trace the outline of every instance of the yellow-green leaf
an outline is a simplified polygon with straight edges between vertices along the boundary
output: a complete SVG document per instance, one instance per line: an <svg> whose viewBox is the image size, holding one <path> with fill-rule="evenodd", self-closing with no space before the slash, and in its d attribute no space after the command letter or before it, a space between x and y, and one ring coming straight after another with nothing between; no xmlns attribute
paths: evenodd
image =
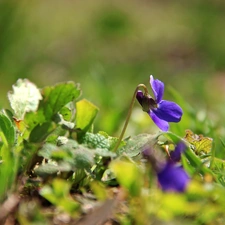
<svg viewBox="0 0 225 225"><path fill-rule="evenodd" d="M110 168L115 175L116 178L120 185L122 186L129 191L130 194L134 196L138 196L140 193L141 188L142 184L142 176L141 171L134 163L127 161L114 161L110 164Z"/></svg>
<svg viewBox="0 0 225 225"><path fill-rule="evenodd" d="M191 145L191 146L197 155L201 154L202 153L207 154L211 152L213 139L208 137L204 137L201 133L200 135L195 134L190 130L186 130L186 134L185 138Z"/></svg>
<svg viewBox="0 0 225 225"><path fill-rule="evenodd" d="M96 106L87 100L85 99L81 100L76 103L76 128L79 129L84 132L88 131L88 130L92 124L99 110Z"/></svg>

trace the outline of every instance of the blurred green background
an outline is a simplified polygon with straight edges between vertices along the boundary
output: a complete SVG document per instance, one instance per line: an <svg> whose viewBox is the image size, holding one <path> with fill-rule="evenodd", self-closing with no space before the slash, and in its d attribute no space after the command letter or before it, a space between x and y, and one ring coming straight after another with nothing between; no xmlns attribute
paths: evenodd
<svg viewBox="0 0 225 225"><path fill-rule="evenodd" d="M163 81L168 89L165 89L165 99L174 99L169 87L173 87L180 95L194 110L199 118L203 115L214 122L223 125L225 102L225 0L196 0L184 1L176 0L172 1L166 0L126 0L122 1L88 0L84 1L74 0L35 0L31 1L25 0L0 0L0 107L8 107L7 93L18 78L27 78L41 87L54 84L58 82L72 80L81 84L83 96L99 107L100 111L96 123L96 130L104 130L111 134L118 134L124 121L135 88L140 82L148 85L150 73ZM137 103L132 115L131 125L128 129L129 134L139 132L151 131L157 128L143 112ZM193 129L191 124L185 128ZM224 128L220 132L225 133Z"/></svg>

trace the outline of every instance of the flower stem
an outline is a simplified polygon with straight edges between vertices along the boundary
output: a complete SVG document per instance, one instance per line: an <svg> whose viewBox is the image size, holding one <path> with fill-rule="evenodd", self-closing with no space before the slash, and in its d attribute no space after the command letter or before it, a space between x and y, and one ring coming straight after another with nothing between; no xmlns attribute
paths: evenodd
<svg viewBox="0 0 225 225"><path fill-rule="evenodd" d="M130 106L128 112L127 117L125 122L121 133L114 149L113 148L113 152L116 152L122 140L124 135L129 122L133 107L134 103L135 103L136 95L139 89L142 88L144 89L144 95L147 95L148 93L147 87L143 84L139 84L136 88L133 95Z"/></svg>

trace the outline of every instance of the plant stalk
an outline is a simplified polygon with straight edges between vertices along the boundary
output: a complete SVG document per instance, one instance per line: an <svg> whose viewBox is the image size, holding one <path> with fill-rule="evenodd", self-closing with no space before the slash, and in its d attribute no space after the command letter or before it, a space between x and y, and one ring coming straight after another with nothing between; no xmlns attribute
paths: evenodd
<svg viewBox="0 0 225 225"><path fill-rule="evenodd" d="M133 95L129 108L127 116L121 133L114 149L113 148L113 152L116 152L122 140L124 135L129 122L133 107L136 99L136 95L139 89L142 88L144 89L144 95L147 95L148 93L147 87L143 84L139 84L136 88Z"/></svg>

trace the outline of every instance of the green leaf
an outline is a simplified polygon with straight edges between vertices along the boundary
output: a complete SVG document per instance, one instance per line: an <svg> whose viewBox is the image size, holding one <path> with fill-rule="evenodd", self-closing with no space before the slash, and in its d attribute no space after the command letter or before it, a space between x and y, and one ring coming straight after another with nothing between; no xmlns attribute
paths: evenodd
<svg viewBox="0 0 225 225"><path fill-rule="evenodd" d="M142 183L142 175L140 169L134 163L127 161L120 161L116 160L118 161L114 161L110 164L110 168L115 175L117 180L123 187L127 189L132 196L137 196L140 194Z"/></svg>
<svg viewBox="0 0 225 225"><path fill-rule="evenodd" d="M91 189L94 193L98 200L106 200L107 198L107 190L105 186L103 185L104 184L97 181L93 181L92 183L91 181L90 187L91 185Z"/></svg>
<svg viewBox="0 0 225 225"><path fill-rule="evenodd" d="M79 208L79 204L71 197L69 192L71 187L71 186L67 181L59 179L57 179L53 180L51 187L50 185L45 185L40 191L40 195L47 199L49 201L54 205L67 212L74 216L74 214Z"/></svg>
<svg viewBox="0 0 225 225"><path fill-rule="evenodd" d="M47 159L51 159L52 152L57 150L58 149L57 146L54 145L49 143L47 143L44 145L43 146L41 150L39 150L38 155L43 157Z"/></svg>
<svg viewBox="0 0 225 225"><path fill-rule="evenodd" d="M42 177L46 177L48 175L58 174L56 173L60 170L59 169L57 165L49 164L44 164L42 165L41 165L35 169L35 173L39 176Z"/></svg>
<svg viewBox="0 0 225 225"><path fill-rule="evenodd" d="M63 128L71 130L74 128L75 124L72 122L64 120L63 116L61 114L57 113L54 117L54 121L59 124L62 125Z"/></svg>
<svg viewBox="0 0 225 225"><path fill-rule="evenodd" d="M25 113L28 112L33 111L33 112L37 110L39 103L39 102L42 98L41 94L39 90L36 86L36 85L26 79L19 79L13 87L13 91L8 92L8 96L12 109L14 110L15 116L18 120L23 120Z"/></svg>
<svg viewBox="0 0 225 225"><path fill-rule="evenodd" d="M120 148L119 149L119 154L126 153L129 157L133 157L137 156L140 152L144 150L145 146L150 145L154 145L157 141L158 133L157 135L145 134L140 134L138 135L133 137L128 140L126 145L124 147Z"/></svg>
<svg viewBox="0 0 225 225"><path fill-rule="evenodd" d="M72 168L81 169L89 169L94 163L94 159L95 155L93 150L88 149L82 146L77 144L76 142L72 140L68 140L68 142L64 145L59 146L59 147L52 144L45 144L38 154L40 156L42 156L47 159L51 159L55 161L65 162L70 164Z"/></svg>
<svg viewBox="0 0 225 225"><path fill-rule="evenodd" d="M61 136L62 136L66 135L67 131L67 130L62 128L61 126L57 126L48 136L45 141L46 141L46 143L58 144L58 140L57 139ZM65 137L66 139L66 136Z"/></svg>
<svg viewBox="0 0 225 225"><path fill-rule="evenodd" d="M59 149L54 151L53 151L51 155L51 158L54 160L58 161L62 160L66 161L66 160L71 158L71 154L70 156L69 152L62 150L64 149Z"/></svg>
<svg viewBox="0 0 225 225"><path fill-rule="evenodd" d="M194 152L190 149L189 148L184 151L184 154L188 160L190 164L190 166L194 167L195 169L195 174L198 171L204 175L209 174L211 174L216 179L212 171L213 170L211 170L205 166L198 156L194 154ZM188 169L188 168L186 169L190 171L192 171Z"/></svg>
<svg viewBox="0 0 225 225"><path fill-rule="evenodd" d="M65 142L67 143L64 142L64 144L61 142L62 147L61 148L65 150L70 150L70 151L74 149L77 149L79 145L78 144L75 140L69 139Z"/></svg>
<svg viewBox="0 0 225 225"><path fill-rule="evenodd" d="M91 126L99 110L97 107L90 102L85 99L81 100L76 103L76 128L81 130L82 132L86 132Z"/></svg>
<svg viewBox="0 0 225 225"><path fill-rule="evenodd" d="M44 114L47 120L51 119L54 115L60 111L66 104L74 100L79 97L80 93L80 91L79 84L75 84L74 82L68 82L66 83L61 83L51 87L46 87L42 90L43 94L43 101L41 102L42 106L44 109Z"/></svg>
<svg viewBox="0 0 225 225"><path fill-rule="evenodd" d="M46 163L48 164L43 164L39 166L34 170L37 175L41 177L48 177L50 175L55 175L59 172L68 172L72 170L71 166L67 163L58 164Z"/></svg>
<svg viewBox="0 0 225 225"><path fill-rule="evenodd" d="M89 169L94 163L94 154L91 150L85 149L80 148L80 149L75 150L74 153L74 164L77 169Z"/></svg>
<svg viewBox="0 0 225 225"><path fill-rule="evenodd" d="M82 140L82 144L86 144L88 148L98 148L109 149L110 147L109 140L104 136L100 134L95 134L88 132L84 135L84 136Z"/></svg>
<svg viewBox="0 0 225 225"><path fill-rule="evenodd" d="M59 113L62 115L64 120L68 121L72 121L75 115L75 104L73 102L69 102L69 103L64 106L64 107L60 109Z"/></svg>
<svg viewBox="0 0 225 225"><path fill-rule="evenodd" d="M118 141L118 139L119 138L110 136L105 132L101 131L96 134L88 132L86 132L84 136L82 138L81 143L85 145L87 145L88 148L100 148L109 150L113 150ZM120 146L120 147L125 145L126 144L125 141L121 141Z"/></svg>
<svg viewBox="0 0 225 225"><path fill-rule="evenodd" d="M46 120L43 110L44 109L38 109L38 111L34 112L30 112L25 115L24 122L26 125L28 130L30 131L39 124L41 124L47 121Z"/></svg>
<svg viewBox="0 0 225 225"><path fill-rule="evenodd" d="M117 156L117 154L106 149L98 149L98 148L92 151L97 155L104 157L112 157L112 158Z"/></svg>
<svg viewBox="0 0 225 225"><path fill-rule="evenodd" d="M174 143L177 143L183 139L172 132L168 131L170 132L166 132L162 133L162 135L169 139Z"/></svg>
<svg viewBox="0 0 225 225"><path fill-rule="evenodd" d="M14 147L16 140L16 134L15 129L12 122L4 113L5 112L0 112L0 138L1 142L0 157L2 161L1 160L0 167L0 203L12 186L13 181L14 183L15 176L17 172L17 161L18 159L13 147Z"/></svg>
<svg viewBox="0 0 225 225"><path fill-rule="evenodd" d="M13 146L15 144L16 136L15 128L12 122L4 113L0 112L0 135L3 142L7 147L9 146Z"/></svg>
<svg viewBox="0 0 225 225"><path fill-rule="evenodd" d="M49 135L50 131L52 131L52 123L50 122L46 122L40 125L39 123L32 131L31 131L29 139L31 143L32 142L36 143L44 141L47 136Z"/></svg>

